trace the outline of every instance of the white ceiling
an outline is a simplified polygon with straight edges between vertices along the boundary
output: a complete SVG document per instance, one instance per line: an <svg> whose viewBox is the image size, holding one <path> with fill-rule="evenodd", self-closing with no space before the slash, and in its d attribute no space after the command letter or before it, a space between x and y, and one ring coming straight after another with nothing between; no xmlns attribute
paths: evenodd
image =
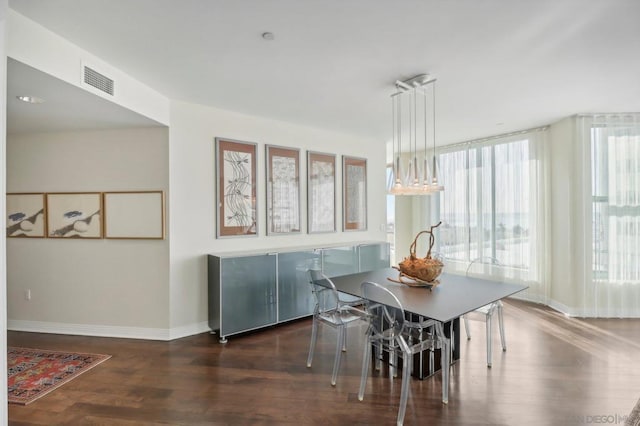
<svg viewBox="0 0 640 426"><path fill-rule="evenodd" d="M636 0L447 0L178 0L9 0L10 7L171 98L364 136L384 143L391 135L390 99L394 81L425 72L437 77L437 132L439 145L545 125L575 113L640 111L640 24L640 1ZM274 33L275 41L264 41L260 35L266 31Z"/></svg>

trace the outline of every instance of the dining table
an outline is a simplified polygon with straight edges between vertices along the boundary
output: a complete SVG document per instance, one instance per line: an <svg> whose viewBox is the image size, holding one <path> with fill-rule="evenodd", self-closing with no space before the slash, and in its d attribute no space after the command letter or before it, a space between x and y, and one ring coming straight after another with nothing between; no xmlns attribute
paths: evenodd
<svg viewBox="0 0 640 426"><path fill-rule="evenodd" d="M436 321L435 333L444 343L440 358L442 367L442 386L443 402L448 403L449 377L450 361L459 357L459 318L464 315L484 306L527 289L528 285L485 279L479 277L445 273L441 274L433 285L410 285L399 282L399 271L395 268L385 268L366 272L354 273L331 278L338 291L361 298L363 297L361 286L362 282L374 282L389 290L399 301L406 313L416 315ZM451 339L456 339L455 349L457 356L451 352ZM376 299L371 302L381 302Z"/></svg>

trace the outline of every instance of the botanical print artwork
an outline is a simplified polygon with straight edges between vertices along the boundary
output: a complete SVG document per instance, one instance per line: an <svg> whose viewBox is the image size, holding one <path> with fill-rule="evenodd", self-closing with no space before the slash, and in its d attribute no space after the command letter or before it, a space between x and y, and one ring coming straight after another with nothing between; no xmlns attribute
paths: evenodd
<svg viewBox="0 0 640 426"><path fill-rule="evenodd" d="M6 232L7 237L45 237L44 226L45 218L44 199L44 195L40 193L38 194L7 194L6 215L7 213Z"/></svg>
<svg viewBox="0 0 640 426"><path fill-rule="evenodd" d="M268 198L269 211L270 215L269 220L269 231L273 233L288 233L300 231L300 207L299 190L298 167L298 151L292 151L296 157L275 155L270 156L271 177Z"/></svg>
<svg viewBox="0 0 640 426"><path fill-rule="evenodd" d="M348 231L355 231L366 230L367 216L367 194L366 185L367 181L366 160L367 159L343 156L343 230Z"/></svg>
<svg viewBox="0 0 640 426"><path fill-rule="evenodd" d="M100 193L74 194L70 193L68 194L47 194L48 220L48 236L55 238L101 238L102 234Z"/></svg>
<svg viewBox="0 0 640 426"><path fill-rule="evenodd" d="M331 232L335 231L335 160L333 156L319 155L317 159L311 159L309 167L310 178L309 183L309 229L310 232ZM319 157L325 157L324 161Z"/></svg>
<svg viewBox="0 0 640 426"><path fill-rule="evenodd" d="M224 175L225 179L224 194L224 227L237 226L247 228L251 226L255 220L252 210L252 161L250 153L234 151L224 151Z"/></svg>
<svg viewBox="0 0 640 426"><path fill-rule="evenodd" d="M347 204L345 213L347 222L354 223L364 223L366 212L366 200L364 196L365 192L365 170L362 166L347 165L345 171L346 179L348 183L346 187L346 196L349 201Z"/></svg>
<svg viewBox="0 0 640 426"><path fill-rule="evenodd" d="M256 195L257 187L257 152L255 143L242 142L215 138L216 150L216 188L217 218L216 237L256 236L258 232Z"/></svg>

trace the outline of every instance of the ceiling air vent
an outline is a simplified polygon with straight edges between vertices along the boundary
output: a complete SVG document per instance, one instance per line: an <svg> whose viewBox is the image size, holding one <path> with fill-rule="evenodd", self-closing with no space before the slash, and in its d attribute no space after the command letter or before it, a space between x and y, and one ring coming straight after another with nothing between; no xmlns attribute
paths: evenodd
<svg viewBox="0 0 640 426"><path fill-rule="evenodd" d="M98 72L90 68L91 67L84 66L84 83L89 85L99 90L112 96L114 95L114 80L113 80Z"/></svg>

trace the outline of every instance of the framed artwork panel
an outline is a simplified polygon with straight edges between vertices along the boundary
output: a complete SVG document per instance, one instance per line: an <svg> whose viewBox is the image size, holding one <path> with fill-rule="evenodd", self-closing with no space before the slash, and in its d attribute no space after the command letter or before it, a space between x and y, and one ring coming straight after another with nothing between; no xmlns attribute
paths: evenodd
<svg viewBox="0 0 640 426"><path fill-rule="evenodd" d="M336 155L316 152L307 152L307 199L308 233L336 232L336 213L335 209L336 201Z"/></svg>
<svg viewBox="0 0 640 426"><path fill-rule="evenodd" d="M105 192L103 196L104 216L104 228L105 238L116 239L164 239L165 233L164 197L163 191L133 191L131 192Z"/></svg>
<svg viewBox="0 0 640 426"><path fill-rule="evenodd" d="M216 150L216 187L217 217L216 238L244 236L257 236L258 232L256 195L257 187L257 144L221 138L215 138Z"/></svg>
<svg viewBox="0 0 640 426"><path fill-rule="evenodd" d="M300 161L300 153L299 149L266 145L267 199L267 235L299 233L301 229L300 206L300 181L299 177Z"/></svg>
<svg viewBox="0 0 640 426"><path fill-rule="evenodd" d="M46 193L46 200L47 222L47 236L50 238L102 238L102 197L100 192L88 193Z"/></svg>
<svg viewBox="0 0 640 426"><path fill-rule="evenodd" d="M24 238L43 238L46 234L46 214L44 193L8 193L6 199L6 236L13 238L17 237Z"/></svg>
<svg viewBox="0 0 640 426"><path fill-rule="evenodd" d="M367 168L366 159L353 157L343 156L342 170L343 174L343 231L361 231L367 229Z"/></svg>

